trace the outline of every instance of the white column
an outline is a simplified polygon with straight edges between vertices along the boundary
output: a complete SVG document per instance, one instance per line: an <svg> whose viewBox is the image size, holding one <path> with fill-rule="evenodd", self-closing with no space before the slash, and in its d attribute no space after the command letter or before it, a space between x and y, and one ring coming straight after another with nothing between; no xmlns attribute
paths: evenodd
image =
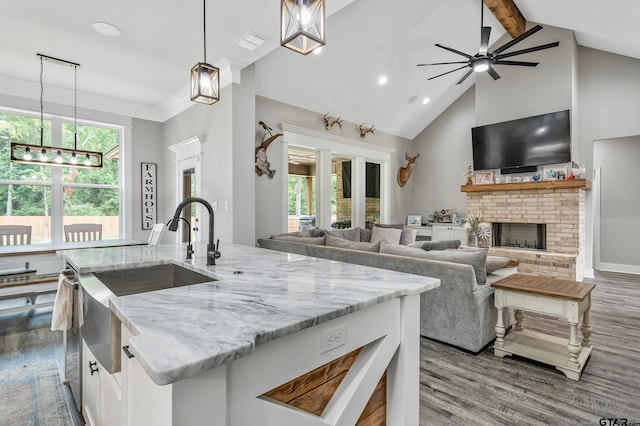
<svg viewBox="0 0 640 426"><path fill-rule="evenodd" d="M316 182L317 186L316 191L316 226L325 229L329 229L331 225L331 151L327 150L321 150L317 152L316 161Z"/></svg>
<svg viewBox="0 0 640 426"><path fill-rule="evenodd" d="M282 173L276 174L277 178L280 179L281 186L282 190L281 203L281 231L284 233L288 232L288 163L288 143L284 141L283 137L281 144L281 162L283 169L286 169Z"/></svg>
<svg viewBox="0 0 640 426"><path fill-rule="evenodd" d="M351 192L352 198L352 227L365 227L365 209L366 187L366 170L364 157L355 157L352 161Z"/></svg>
<svg viewBox="0 0 640 426"><path fill-rule="evenodd" d="M388 161L380 162L381 166L381 173L380 180L381 184L380 193L380 223L390 223L390 206L391 186L392 182L391 169L391 163Z"/></svg>

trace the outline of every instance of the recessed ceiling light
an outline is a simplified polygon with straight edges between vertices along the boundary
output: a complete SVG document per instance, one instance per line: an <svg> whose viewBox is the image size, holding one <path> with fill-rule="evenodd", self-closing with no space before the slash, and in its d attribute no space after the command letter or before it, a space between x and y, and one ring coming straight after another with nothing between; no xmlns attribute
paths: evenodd
<svg viewBox="0 0 640 426"><path fill-rule="evenodd" d="M408 103L411 104L412 104L418 99L418 95L414 95L416 94L412 95L408 100Z"/></svg>
<svg viewBox="0 0 640 426"><path fill-rule="evenodd" d="M111 37L119 36L121 33L120 29L113 25L109 23L100 21L92 22L92 26L95 31L101 34L108 36L113 36Z"/></svg>
<svg viewBox="0 0 640 426"><path fill-rule="evenodd" d="M323 46L321 46L313 50L313 53L316 54L316 55L321 53L323 49Z"/></svg>
<svg viewBox="0 0 640 426"><path fill-rule="evenodd" d="M422 101L423 105L424 105L428 104L430 102L430 98L425 97L425 99L424 97Z"/></svg>
<svg viewBox="0 0 640 426"><path fill-rule="evenodd" d="M379 85L383 85L387 83L388 79L387 76L383 75L379 77L378 81Z"/></svg>

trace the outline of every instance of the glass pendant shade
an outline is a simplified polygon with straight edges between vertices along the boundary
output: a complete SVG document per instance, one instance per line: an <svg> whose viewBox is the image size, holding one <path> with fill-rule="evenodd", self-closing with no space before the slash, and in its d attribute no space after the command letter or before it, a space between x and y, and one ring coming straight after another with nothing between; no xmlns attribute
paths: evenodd
<svg viewBox="0 0 640 426"><path fill-rule="evenodd" d="M281 0L281 46L288 48L305 55L311 52L315 49L325 44L325 15L324 0Z"/></svg>
<svg viewBox="0 0 640 426"><path fill-rule="evenodd" d="M219 69L216 67L206 63L199 62L191 69L190 84L190 96L192 101L210 105L218 101L219 99Z"/></svg>

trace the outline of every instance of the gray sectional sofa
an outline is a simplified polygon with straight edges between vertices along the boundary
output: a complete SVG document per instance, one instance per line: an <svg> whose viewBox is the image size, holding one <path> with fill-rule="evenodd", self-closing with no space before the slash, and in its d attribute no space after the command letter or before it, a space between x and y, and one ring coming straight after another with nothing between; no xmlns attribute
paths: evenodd
<svg viewBox="0 0 640 426"><path fill-rule="evenodd" d="M318 236L308 240L290 235L282 235L258 240L258 245L263 248L408 273L438 278L442 281L440 287L421 295L421 335L476 353L480 351L495 338L496 311L493 300L493 289L491 283L517 272L515 267L503 268L487 274L478 268L477 259L482 258L481 254L474 256L474 261L463 260L459 263L442 259L461 257L469 258L469 250L449 250L431 253L418 248L412 248L395 243L391 244L386 241L380 242L380 251L365 251L367 242L354 242L335 245L336 241L331 239L330 246ZM511 324L509 314L505 312L505 324ZM478 285L478 280L486 279L486 283ZM433 258L413 257L414 255ZM486 259L486 248L483 253Z"/></svg>

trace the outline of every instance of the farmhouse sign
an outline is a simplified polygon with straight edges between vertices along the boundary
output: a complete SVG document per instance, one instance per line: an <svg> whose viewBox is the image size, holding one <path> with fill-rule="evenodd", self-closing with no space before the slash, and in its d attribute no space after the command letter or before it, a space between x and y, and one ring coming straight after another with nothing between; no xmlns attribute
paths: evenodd
<svg viewBox="0 0 640 426"><path fill-rule="evenodd" d="M141 193L142 203L142 229L147 230L152 229L156 222L157 214L157 167L156 163L143 163L141 165L141 185L142 189Z"/></svg>

